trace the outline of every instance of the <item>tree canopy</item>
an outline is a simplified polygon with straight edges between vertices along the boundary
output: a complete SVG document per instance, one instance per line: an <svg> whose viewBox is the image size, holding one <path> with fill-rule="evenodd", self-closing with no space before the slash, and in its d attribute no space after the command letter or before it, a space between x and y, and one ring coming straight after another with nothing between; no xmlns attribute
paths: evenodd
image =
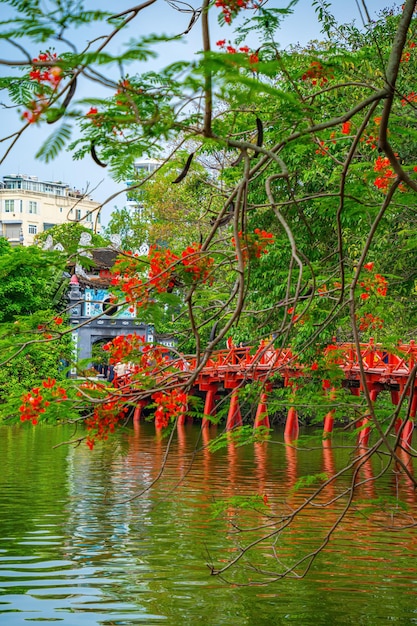
<svg viewBox="0 0 417 626"><path fill-rule="evenodd" d="M156 3L152 0L116 13L88 10L79 2L51 2L51 11L42 10L37 0L10 0L11 19L2 23L0 36L17 56L1 60L10 72L0 79L0 87L21 116L22 128L9 136L5 154L33 124L51 129L37 156L48 163L67 145L76 159L91 158L97 167L107 167L116 181L131 181L128 194L142 204L140 214L119 213L110 221L109 232L122 228L125 248L112 272L114 300L136 308L141 317L177 337L177 350L197 356L194 373L172 388L168 360L160 346L144 347L137 337L121 338L105 346L113 362L124 360L134 364L128 399L111 387L87 380L81 395L69 391L64 400L84 416L88 430L87 445L107 436L126 415L126 405L150 396L155 404L157 425L173 428L196 378L216 349L232 336L234 342L292 350L298 363L309 366L312 374L296 386L271 391L277 408L296 403L301 394L317 407L330 405L356 424L355 415L370 416L378 441L358 459L360 464L384 448L386 469L395 463L407 472L395 446L388 441L399 415L408 416L412 395L405 385L396 406L377 408L367 390L362 362L363 397L350 397L340 380L340 372L325 350L339 341L351 341L359 354L361 343L372 338L394 352L399 342L413 339L416 327L416 265L415 218L417 176L415 71L417 67L416 0L406 0L401 7L383 9L374 21L362 1L364 26L336 23L327 1L312 0L322 27L322 40L281 50L276 34L288 14L299 9L296 3L204 0L199 8L168 1L165 9L176 12L187 21L179 38L200 27L202 48L193 60L175 59L161 71L139 70L139 64L151 58L163 34L131 37L120 53L110 45ZM71 36L73 28L93 25L100 27L102 36L79 48ZM45 404L33 390L22 405L21 419L39 420L30 398L47 414ZM158 160L160 166L150 175L138 176L133 163L144 155ZM214 14L226 29L224 38L212 42L210 17ZM257 542L228 564L212 571L222 574ZM331 397L320 389L323 378L332 389ZM355 471L347 497L355 497ZM142 243L149 243L149 254L138 253ZM278 560L272 578L282 576ZM259 385L252 386L255 398L262 392ZM281 517L271 532L280 532ZM413 388L415 367L407 384Z"/></svg>

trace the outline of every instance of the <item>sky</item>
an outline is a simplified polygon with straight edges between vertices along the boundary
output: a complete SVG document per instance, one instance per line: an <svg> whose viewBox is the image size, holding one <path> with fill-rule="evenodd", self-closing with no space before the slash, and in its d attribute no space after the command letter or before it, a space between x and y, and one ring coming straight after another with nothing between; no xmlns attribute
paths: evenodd
<svg viewBox="0 0 417 626"><path fill-rule="evenodd" d="M124 207L126 199L124 191L110 202L106 202L109 196L123 190L124 186L114 182L106 171L95 164L89 156L80 161L74 161L68 152L62 151L55 160L47 164L35 158L36 152L54 128L43 125L31 125L11 152L0 166L0 180L4 175L21 174L36 176L41 180L62 181L77 189L84 190L89 189L94 200L105 203L102 212L102 223L106 225L113 210ZM188 24L189 16L174 11L165 0L159 0L148 9L142 12L130 30L112 45L112 51L122 50L131 36L154 33L172 35L184 31ZM311 0L299 0L292 15L286 18L278 37L281 48L297 43L304 44L313 39L321 39L320 28ZM180 42L164 44L159 47L157 59L128 67L130 74L151 69L156 70L178 58L191 59L201 47L200 38L200 25L198 22L186 38ZM362 23L359 9L363 9L364 0L332 0L331 5L336 18L341 22L355 21L359 27ZM1 131L3 137L23 124L19 115L2 107L0 111ZM101 30L97 27L74 31L71 35L78 48L82 48L85 43L109 31L107 25ZM99 7L109 10L114 5L119 13L134 5L130 0L121 0L114 4L111 0L85 0L85 8L90 9ZM233 40L233 25L220 28L216 19L217 9L212 10L212 45L219 39ZM399 2L379 0L365 0L372 19L384 6L398 6ZM0 46L0 59L20 59L17 49L2 42ZM284 0L269 0L270 7L282 7L288 5ZM1 19L5 19L9 11L0 0ZM31 56L37 56L38 50L31 44ZM0 159L4 154L5 141L0 146ZM252 48L256 48L256 41L247 41ZM188 0L194 6L200 5L198 1ZM44 49L48 48L48 43L39 45ZM2 74L7 73L3 65ZM3 102L0 95L0 107Z"/></svg>

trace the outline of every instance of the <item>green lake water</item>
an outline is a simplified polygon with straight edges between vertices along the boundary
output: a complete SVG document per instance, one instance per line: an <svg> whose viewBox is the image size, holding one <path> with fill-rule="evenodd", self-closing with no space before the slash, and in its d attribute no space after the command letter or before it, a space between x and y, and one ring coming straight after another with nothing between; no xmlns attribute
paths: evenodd
<svg viewBox="0 0 417 626"><path fill-rule="evenodd" d="M358 501L304 579L288 578L263 586L240 586L241 581L259 579L254 565L275 572L317 548L347 499L329 509L323 506L309 507L290 528L261 546L239 568L226 574L233 585L209 574L208 562L220 567L237 554L239 541L243 546L259 536L260 530L238 534L231 532L236 525L256 527L262 519L257 513L241 513L231 506L219 517L213 518L212 507L230 496L266 495L270 518L293 510L310 495L313 487L292 490L299 477L316 473L335 474L347 460L351 452L337 436L331 448L294 449L283 445L281 431L275 431L271 442L238 448L232 445L213 453L202 447L198 426L187 425L176 434L161 477L155 482L164 459L167 441L156 438L152 424L145 423L119 431L112 439L90 451L86 445L53 447L74 435L70 427L0 427L0 626L59 624L70 626L153 624L178 625L259 626L280 624L321 625L417 624L417 497L411 481L391 467L376 485L371 479L379 473L385 459L376 459L361 470ZM336 487L327 487L320 501L321 506L341 493L348 482L347 476ZM385 496L389 498L382 511L368 515L366 501ZM397 495L407 508L392 507L389 499ZM148 487L142 496L134 497Z"/></svg>

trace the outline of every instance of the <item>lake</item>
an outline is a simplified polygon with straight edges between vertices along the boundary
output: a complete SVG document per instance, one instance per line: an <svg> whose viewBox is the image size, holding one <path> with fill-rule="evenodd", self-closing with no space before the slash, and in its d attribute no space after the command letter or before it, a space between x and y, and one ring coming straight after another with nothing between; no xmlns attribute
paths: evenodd
<svg viewBox="0 0 417 626"><path fill-rule="evenodd" d="M384 454L363 465L357 475L354 506L342 521L325 550L313 561L306 577L275 580L280 572L318 548L344 508L353 471L324 488L318 500L301 512L287 529L286 520L312 493L315 485L294 486L301 477L314 474L332 476L354 457L349 436L335 434L331 447L318 440L298 444L298 448L284 445L282 430L275 429L271 441L239 447L232 443L213 453L205 446L215 432L206 433L203 440L198 425L186 425L177 431L166 456L167 439L156 437L152 423L142 423L122 429L91 452L84 443L77 447L57 445L80 434L69 427L19 425L0 427L0 626L17 626L35 623L78 626L139 624L257 626L294 623L304 626L332 625L417 624L417 497L411 480L397 467L386 468ZM222 567L239 554L240 548L270 532L274 533L221 577L211 575L209 566ZM258 498L254 510L238 508L236 497ZM412 458L403 453L403 460L413 471ZM370 501L381 503L377 509L369 507Z"/></svg>

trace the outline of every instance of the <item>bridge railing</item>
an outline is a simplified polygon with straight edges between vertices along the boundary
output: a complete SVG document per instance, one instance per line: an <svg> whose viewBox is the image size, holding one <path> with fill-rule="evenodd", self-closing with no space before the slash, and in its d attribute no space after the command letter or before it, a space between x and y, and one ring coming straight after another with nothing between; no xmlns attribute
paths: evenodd
<svg viewBox="0 0 417 626"><path fill-rule="evenodd" d="M260 378L264 379L267 375L277 373L282 375L284 382L293 376L297 377L311 374L311 365L301 365L289 348L274 348L262 342L256 349L248 346L236 346L214 351L207 361L198 379L197 384L204 378L205 383L211 378L215 381L234 376L247 380ZM382 380L386 378L403 378L408 376L417 361L417 345L412 341L408 344L399 344L394 350L388 350L371 340L360 345L360 358L354 343L331 344L323 352L332 363L339 366L346 374L348 378L359 378L360 367L359 363L361 357L365 374L378 376ZM193 356L184 356L173 360L169 364L170 377L175 379L175 371L184 373L196 371L197 365L197 359Z"/></svg>

